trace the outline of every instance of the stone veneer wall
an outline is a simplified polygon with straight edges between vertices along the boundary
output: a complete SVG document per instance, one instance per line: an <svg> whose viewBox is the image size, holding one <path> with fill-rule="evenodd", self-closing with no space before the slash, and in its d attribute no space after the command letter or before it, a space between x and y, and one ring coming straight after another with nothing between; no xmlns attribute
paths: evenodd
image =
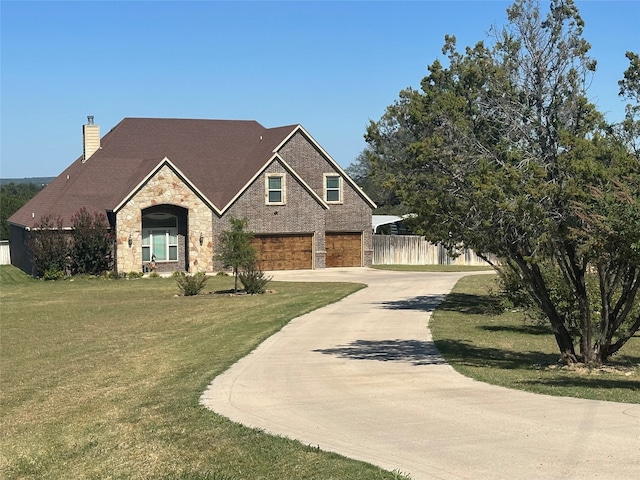
<svg viewBox="0 0 640 480"><path fill-rule="evenodd" d="M371 266L373 258L372 210L369 204L343 179L343 204L329 204L329 210L325 212L325 226L326 232L363 232L363 266ZM279 153L282 157L316 192L322 198L324 194L324 173L339 173L302 133L298 133L280 149Z"/></svg>
<svg viewBox="0 0 640 480"><path fill-rule="evenodd" d="M142 211L148 207L165 204L179 206L188 210L188 228L185 246L189 263L188 268L191 273L200 271L213 272L213 238L212 211L182 180L169 166L165 165L140 189L116 215L117 268L119 272L142 271ZM133 240L132 247L127 246L130 233ZM201 232L204 238L203 246L200 246L199 239ZM183 254L179 251L179 258L184 258Z"/></svg>

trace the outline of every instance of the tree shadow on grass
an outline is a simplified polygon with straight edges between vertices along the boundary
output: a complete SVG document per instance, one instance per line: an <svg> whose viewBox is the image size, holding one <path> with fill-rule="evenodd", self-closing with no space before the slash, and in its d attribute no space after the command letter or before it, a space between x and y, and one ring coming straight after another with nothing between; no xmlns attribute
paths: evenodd
<svg viewBox="0 0 640 480"><path fill-rule="evenodd" d="M489 295L480 295L461 293L450 293L439 307L440 310L461 312L459 313L486 315L497 315L504 311L499 298Z"/></svg>
<svg viewBox="0 0 640 480"><path fill-rule="evenodd" d="M605 389L622 389L640 392L640 381L629 379L625 377L615 378L600 378L597 374L592 376L571 376L564 375L559 378L543 378L521 382L522 384L537 385L543 385L553 387L576 388Z"/></svg>
<svg viewBox="0 0 640 480"><path fill-rule="evenodd" d="M550 327L546 325L536 325L524 324L520 326L504 325L487 325L479 326L478 328L486 331L495 332L508 332L526 335L546 335L544 336L554 335Z"/></svg>
<svg viewBox="0 0 640 480"><path fill-rule="evenodd" d="M346 345L342 345L331 348L313 350L316 352L335 356L339 358L358 360L374 360L386 362L390 361L395 362L405 362L414 365L436 365L447 364L433 342L413 340L404 340L396 339L394 340L371 341L369 340L356 340Z"/></svg>
<svg viewBox="0 0 640 480"><path fill-rule="evenodd" d="M449 358L451 362L472 367L508 369L524 369L531 368L535 365L548 365L557 363L559 358L558 354L550 354L545 352L537 351L518 352L510 350L500 349L489 347L479 347L465 341L453 340L448 339L435 341L436 348L442 353L445 358Z"/></svg>

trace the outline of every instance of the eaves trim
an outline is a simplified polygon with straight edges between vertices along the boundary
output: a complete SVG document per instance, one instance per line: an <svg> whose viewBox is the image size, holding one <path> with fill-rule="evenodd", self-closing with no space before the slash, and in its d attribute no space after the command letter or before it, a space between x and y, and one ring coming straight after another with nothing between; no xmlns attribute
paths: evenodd
<svg viewBox="0 0 640 480"><path fill-rule="evenodd" d="M32 227L18 223L8 221L9 224L25 230L26 231L39 231L43 230L42 228L34 227L32 225ZM75 229L72 227L63 227L59 229L55 228L45 229L48 230L72 231Z"/></svg>

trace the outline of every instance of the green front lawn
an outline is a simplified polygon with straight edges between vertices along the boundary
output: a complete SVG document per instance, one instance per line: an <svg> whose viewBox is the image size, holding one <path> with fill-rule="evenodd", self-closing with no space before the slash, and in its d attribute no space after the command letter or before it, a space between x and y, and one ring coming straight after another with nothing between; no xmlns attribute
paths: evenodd
<svg viewBox="0 0 640 480"><path fill-rule="evenodd" d="M0 477L7 479L204 479L213 480L252 479L393 479L397 475L295 442L235 424L201 407L198 399L210 381L294 317L337 300L362 287L354 284L271 283L275 293L252 296L205 295L180 298L174 279L149 279L123 280L80 279L54 282L35 281L12 267L3 265L0 269L1 331L0 370ZM206 291L229 290L234 280L230 277L211 277Z"/></svg>
<svg viewBox="0 0 640 480"><path fill-rule="evenodd" d="M180 298L174 279L36 281L7 265L0 268L0 429L0 478L26 478L203 479L216 480L251 479L393 479L399 475L235 424L199 406L199 398L208 382L297 315L332 302L362 287L350 284L271 283L274 293L252 296L206 295ZM640 403L640 337L634 338L615 359L612 371L570 371L556 367L557 354L554 340L546 328L527 323L520 312L496 313L496 300L488 294L490 276L465 277L433 316L430 325L439 350L458 371L479 380L534 392ZM205 291L213 292L231 289L232 277L211 277Z"/></svg>
<svg viewBox="0 0 640 480"><path fill-rule="evenodd" d="M436 345L447 361L460 373L484 382L537 393L633 403L640 403L640 335L636 334L611 361L607 367L596 370L561 368L558 363L559 355L556 343L549 327L528 321L521 312L500 312L498 299L490 295L492 287L491 277L478 275L466 277L459 281L449 296L434 313L429 325Z"/></svg>

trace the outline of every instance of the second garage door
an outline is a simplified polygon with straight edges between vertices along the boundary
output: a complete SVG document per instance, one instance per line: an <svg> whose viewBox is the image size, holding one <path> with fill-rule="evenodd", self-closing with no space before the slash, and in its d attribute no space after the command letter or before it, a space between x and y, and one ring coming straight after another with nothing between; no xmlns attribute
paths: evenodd
<svg viewBox="0 0 640 480"><path fill-rule="evenodd" d="M313 268L313 234L284 234L282 235L256 235L252 241L258 252L259 268L264 271L275 270L285 270L308 269Z"/></svg>
<svg viewBox="0 0 640 480"><path fill-rule="evenodd" d="M325 239L326 255L326 267L349 267L362 266L362 236L361 232L335 232L333 233L326 233Z"/></svg>

